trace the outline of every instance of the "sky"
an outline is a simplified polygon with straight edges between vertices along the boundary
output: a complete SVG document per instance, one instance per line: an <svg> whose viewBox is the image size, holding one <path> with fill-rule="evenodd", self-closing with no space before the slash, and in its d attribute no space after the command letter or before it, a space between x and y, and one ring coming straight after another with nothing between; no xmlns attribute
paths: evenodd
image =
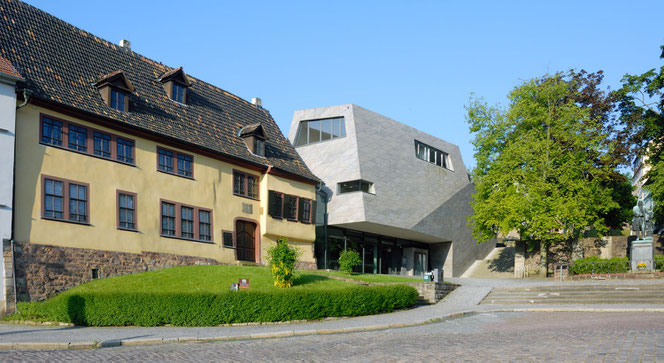
<svg viewBox="0 0 664 363"><path fill-rule="evenodd" d="M571 69L593 71L604 70L606 87L617 89L624 74L639 74L662 65L659 46L664 44L663 1L388 1L253 1L43 0L30 0L26 2L115 44L124 39L131 40L133 51L172 67L183 66L186 73L249 100L259 96L284 134L288 133L294 110L353 103L458 145L467 168L474 167L472 140L465 117L470 94L483 98L491 105L506 105L508 92L525 80Z"/></svg>

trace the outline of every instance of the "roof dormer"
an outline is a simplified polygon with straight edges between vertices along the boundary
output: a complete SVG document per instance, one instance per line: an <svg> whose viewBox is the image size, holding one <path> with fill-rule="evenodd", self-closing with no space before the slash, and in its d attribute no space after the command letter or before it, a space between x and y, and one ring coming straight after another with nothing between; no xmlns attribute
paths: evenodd
<svg viewBox="0 0 664 363"><path fill-rule="evenodd" d="M127 112L129 108L129 96L135 89L130 81L122 70L118 70L104 76L95 83L95 84L106 104L110 107L119 111Z"/></svg>
<svg viewBox="0 0 664 363"><path fill-rule="evenodd" d="M187 88L191 86L192 84L188 77L181 67L167 72L161 75L159 79L163 86L169 98L179 103L186 104L186 96Z"/></svg>
<svg viewBox="0 0 664 363"><path fill-rule="evenodd" d="M244 141L248 149L255 155L265 157L265 141L268 139L266 134L261 123L257 123L243 127L238 134Z"/></svg>

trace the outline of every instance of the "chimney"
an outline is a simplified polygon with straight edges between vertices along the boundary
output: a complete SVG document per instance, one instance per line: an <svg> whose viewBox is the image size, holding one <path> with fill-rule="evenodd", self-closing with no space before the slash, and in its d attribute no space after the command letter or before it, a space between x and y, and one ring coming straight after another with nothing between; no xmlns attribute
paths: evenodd
<svg viewBox="0 0 664 363"><path fill-rule="evenodd" d="M262 100L260 98L256 97L254 97L253 99L252 97L251 103L257 106L262 108Z"/></svg>
<svg viewBox="0 0 664 363"><path fill-rule="evenodd" d="M129 40L123 39L119 42L119 46L124 48L131 49L131 42Z"/></svg>

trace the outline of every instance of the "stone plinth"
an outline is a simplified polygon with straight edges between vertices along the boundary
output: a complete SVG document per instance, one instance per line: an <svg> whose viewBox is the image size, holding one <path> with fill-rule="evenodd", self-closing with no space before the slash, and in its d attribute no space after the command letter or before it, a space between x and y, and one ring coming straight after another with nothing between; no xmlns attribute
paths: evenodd
<svg viewBox="0 0 664 363"><path fill-rule="evenodd" d="M654 269L654 263L653 242L652 238L647 238L644 240L637 240L633 241L631 246L630 265L632 272L652 272ZM641 267L638 266L641 264Z"/></svg>

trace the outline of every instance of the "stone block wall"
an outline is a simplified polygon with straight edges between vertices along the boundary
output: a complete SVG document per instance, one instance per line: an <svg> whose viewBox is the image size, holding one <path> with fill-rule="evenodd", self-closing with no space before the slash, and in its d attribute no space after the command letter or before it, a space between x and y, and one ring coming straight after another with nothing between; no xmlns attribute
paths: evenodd
<svg viewBox="0 0 664 363"><path fill-rule="evenodd" d="M183 265L219 265L217 261L212 259L152 252L143 252L139 254L76 248L72 248L26 243L16 243L14 249L14 260L18 301L29 301L42 300L53 296L60 292L89 281L93 279L93 269L96 270L97 278L102 278L148 271ZM3 247L3 253L7 256L7 249Z"/></svg>

